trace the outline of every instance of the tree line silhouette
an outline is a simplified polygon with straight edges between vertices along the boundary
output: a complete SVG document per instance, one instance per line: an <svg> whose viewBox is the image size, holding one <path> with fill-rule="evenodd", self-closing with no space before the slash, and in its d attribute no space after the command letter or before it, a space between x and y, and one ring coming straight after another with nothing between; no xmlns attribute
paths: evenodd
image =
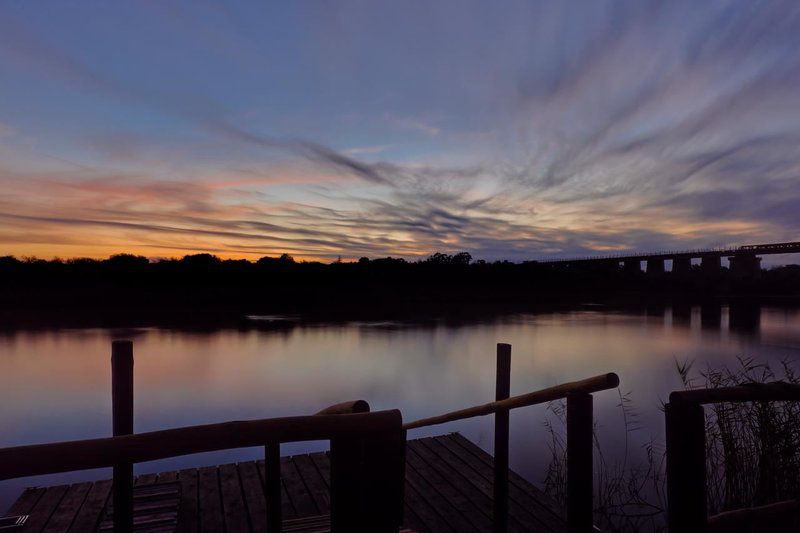
<svg viewBox="0 0 800 533"><path fill-rule="evenodd" d="M696 270L689 275L630 273L616 266L573 268L529 262L473 260L468 252L452 254L436 253L415 262L391 257L330 262L297 261L287 254L250 261L242 259L222 259L210 254L187 255L182 258L151 261L139 255L121 254L104 259L52 259L0 257L0 307L6 320L13 320L26 309L29 316L83 309L102 310L103 314L117 312L159 314L180 309L193 316L202 313L346 313L380 314L502 309L519 310L570 304L578 301L613 302L628 299L690 299L737 296L788 299L800 298L800 266L794 265L764 270L760 279L753 281L734 281L725 268L713 279Z"/></svg>

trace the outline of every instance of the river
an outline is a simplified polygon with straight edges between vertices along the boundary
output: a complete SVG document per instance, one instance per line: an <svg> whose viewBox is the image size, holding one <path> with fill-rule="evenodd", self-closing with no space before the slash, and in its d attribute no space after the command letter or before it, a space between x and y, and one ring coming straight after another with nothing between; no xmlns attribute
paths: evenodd
<svg viewBox="0 0 800 533"><path fill-rule="evenodd" d="M694 360L694 368L736 364L736 357L746 355L775 364L784 358L800 358L800 310L770 307L659 307L638 311L623 311L588 305L578 311L511 315L464 323L433 320L421 323L389 322L306 323L286 317L252 317L251 327L197 331L158 328L0 331L0 447L111 435L110 348L112 338L130 338L135 344L135 430L139 432L202 423L311 413L333 403L362 397L375 409L400 408L406 421L492 400L494 395L495 343L512 343L512 395L612 371L620 374L620 389L595 394L595 414L601 446L613 459L627 452L635 456L643 442L663 440L663 415L659 408L671 390L682 387L675 361ZM511 417L511 466L540 486L550 458L545 420L558 421L544 406L516 410ZM137 472L150 472L260 457L260 449L245 449L184 457L137 465ZM109 470L99 470L0 482L0 507L6 508L24 486L109 477ZM457 431L492 452L492 417L485 417L412 432L409 437ZM323 449L326 443L284 444L283 455ZM636 419L626 425L620 407L620 394L627 394Z"/></svg>

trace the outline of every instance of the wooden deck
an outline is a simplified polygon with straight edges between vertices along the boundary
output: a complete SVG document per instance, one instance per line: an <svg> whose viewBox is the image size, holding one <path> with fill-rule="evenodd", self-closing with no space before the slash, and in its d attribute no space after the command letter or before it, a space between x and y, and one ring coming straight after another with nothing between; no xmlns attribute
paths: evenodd
<svg viewBox="0 0 800 533"><path fill-rule="evenodd" d="M196 531L259 532L265 530L264 461L250 461L238 463L137 476L134 492L135 529L142 532L192 532ZM493 461L491 456L458 433L447 435L408 441L406 465L405 526L410 530L424 532L491 532ZM110 480L58 486L27 488L6 515L31 515L21 532L78 532L111 530ZM330 471L327 453L316 453L281 458L283 531L323 532L328 529ZM567 531L563 511L543 493L514 472L510 471L509 531Z"/></svg>

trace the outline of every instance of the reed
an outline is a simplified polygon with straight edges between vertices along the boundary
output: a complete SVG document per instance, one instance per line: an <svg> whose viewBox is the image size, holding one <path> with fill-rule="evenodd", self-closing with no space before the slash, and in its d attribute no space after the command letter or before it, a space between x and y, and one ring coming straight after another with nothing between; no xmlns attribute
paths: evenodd
<svg viewBox="0 0 800 533"><path fill-rule="evenodd" d="M709 516L729 510L763 505L800 497L800 402L745 402L712 404L706 407L706 468ZM640 449L628 449L628 434L642 430L630 394L619 393L619 408L626 430L625 448L616 460L608 460L595 430L595 482L594 521L603 531L666 531L666 505L665 444L651 439ZM696 370L691 361L676 362L675 367L685 389L726 387L750 383L762 383L780 380L800 385L800 377L794 361L786 359L774 365L748 357L739 357L733 365ZM565 498L566 464L564 432L565 406L563 402L554 402L549 405L545 428L549 436L551 459L544 481L545 491L563 504Z"/></svg>
<svg viewBox="0 0 800 533"><path fill-rule="evenodd" d="M711 514L728 510L761 505L800 497L800 404L796 402L748 402L740 404L720 403L711 405L706 419L707 453L708 507ZM792 362L784 360L777 371L768 364L747 357L738 358L738 366L731 368L708 369L700 374L708 387L722 387L746 383L762 383L779 379L796 385L800 381ZM688 387L692 382L683 380Z"/></svg>

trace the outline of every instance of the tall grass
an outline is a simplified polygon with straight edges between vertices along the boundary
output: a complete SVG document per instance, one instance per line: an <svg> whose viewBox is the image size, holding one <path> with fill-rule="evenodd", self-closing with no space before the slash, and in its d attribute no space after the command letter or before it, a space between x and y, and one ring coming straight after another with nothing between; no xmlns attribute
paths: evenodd
<svg viewBox="0 0 800 533"><path fill-rule="evenodd" d="M800 497L800 402L749 402L737 404L726 403L714 404L706 408L708 503L710 513L770 503ZM776 373L770 365L750 358L739 358L737 368L709 369L702 373L705 387L723 387L746 383L763 383L777 380ZM791 362L783 360L778 370L783 381L796 384L800 381ZM686 386L693 386L692 381L684 379Z"/></svg>
<svg viewBox="0 0 800 533"><path fill-rule="evenodd" d="M709 515L729 510L800 498L800 403L786 402L716 403L706 407L706 467ZM650 441L638 451L628 449L628 433L641 430L629 395L620 393L618 406L626 429L625 447L620 459L608 461L595 431L595 522L603 531L666 531L666 500L665 447L663 442ZM711 388L782 380L794 384L800 383L793 361L783 360L774 369L770 364L741 356L733 367L707 368L696 372L691 362L676 363L676 368L685 388ZM545 490L560 502L565 504L566 489L565 403L555 402L550 405L545 427L550 439L551 459L545 479Z"/></svg>

